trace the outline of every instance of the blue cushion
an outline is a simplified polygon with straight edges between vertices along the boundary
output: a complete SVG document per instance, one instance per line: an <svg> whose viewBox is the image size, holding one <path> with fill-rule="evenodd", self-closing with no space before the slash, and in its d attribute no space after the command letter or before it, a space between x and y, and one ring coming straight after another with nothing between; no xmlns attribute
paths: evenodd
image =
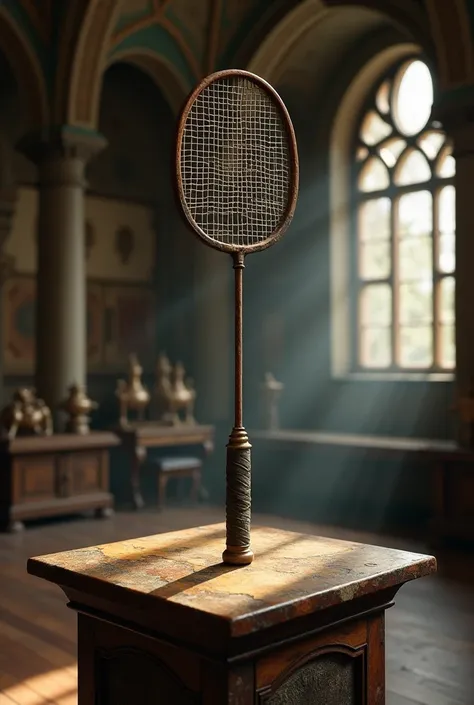
<svg viewBox="0 0 474 705"><path fill-rule="evenodd" d="M201 460L199 458L191 457L162 457L154 460L153 463L163 472L170 472L179 470L183 470L201 468L202 464Z"/></svg>

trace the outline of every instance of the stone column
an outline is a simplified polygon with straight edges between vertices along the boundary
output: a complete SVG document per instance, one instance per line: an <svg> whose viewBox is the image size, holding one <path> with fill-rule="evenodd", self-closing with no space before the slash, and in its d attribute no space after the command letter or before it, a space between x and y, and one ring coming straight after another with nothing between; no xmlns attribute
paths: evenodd
<svg viewBox="0 0 474 705"><path fill-rule="evenodd" d="M2 307L0 315L0 408L4 406L7 402L4 392L4 340L3 329L4 325L3 290L3 286L6 280L13 273L15 265L14 257L4 252L4 245L11 233L13 219L15 211L16 190L13 188L0 188L0 306Z"/></svg>
<svg viewBox="0 0 474 705"><path fill-rule="evenodd" d="M22 141L19 148L38 165L38 174L37 300L36 317L36 387L39 396L43 398L58 420L57 405L66 396L68 387L73 383L86 384L87 368L86 337L86 294L84 189L85 185L84 171L87 160L105 146L105 141L99 134L82 132L65 126L46 135L30 136Z"/></svg>
<svg viewBox="0 0 474 705"><path fill-rule="evenodd" d="M456 279L455 302L456 337L455 404L457 408L457 441L466 446L474 446L474 414L472 422L462 421L459 417L459 400L466 399L474 394L474 208L473 195L474 173L474 96L472 96L472 105L464 105L449 104L450 96L445 96L443 103L436 112L444 128L453 141L453 154L456 160L455 188L456 192Z"/></svg>

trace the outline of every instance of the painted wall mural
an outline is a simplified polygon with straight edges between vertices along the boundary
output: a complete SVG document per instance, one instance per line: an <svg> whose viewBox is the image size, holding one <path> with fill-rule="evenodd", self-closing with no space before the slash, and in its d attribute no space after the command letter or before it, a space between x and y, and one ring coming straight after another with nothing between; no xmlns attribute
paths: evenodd
<svg viewBox="0 0 474 705"><path fill-rule="evenodd" d="M86 311L87 319L86 325L87 335L87 358L89 368L100 367L104 360L103 354L104 350L104 333L105 329L104 322L104 295L103 286L98 285L93 283L89 283L87 291L87 307Z"/></svg>
<svg viewBox="0 0 474 705"><path fill-rule="evenodd" d="M5 373L29 373L33 371L35 356L35 309L36 291L35 278L25 276L8 279L3 288L3 321L4 357Z"/></svg>
<svg viewBox="0 0 474 705"><path fill-rule="evenodd" d="M146 368L152 366L155 358L156 318L156 305L154 299L153 292L139 287L108 287L104 289L104 315L105 327L104 360L107 365L122 367L130 352L136 352L141 363Z"/></svg>
<svg viewBox="0 0 474 705"><path fill-rule="evenodd" d="M155 355L156 321L156 305L152 288L155 265L155 247L154 208L132 202L88 195L86 199L85 251L88 279L87 302L87 343L88 367L91 372L114 372L122 369L130 352L136 352L145 366L152 366ZM4 361L5 374L33 374L35 365L36 247L30 246L36 239L38 195L34 187L23 187L18 190L17 204L11 233L4 250L15 259L16 273L3 287L3 332L5 344Z"/></svg>
<svg viewBox="0 0 474 705"><path fill-rule="evenodd" d="M92 279L100 279L117 282L152 282L156 255L155 213L151 207L130 201L87 195L85 204L86 222L86 266L88 276ZM31 242L36 242L36 232L38 213L38 191L32 187L23 187L18 190L16 207L11 234L5 245L5 252L15 258L17 271L22 274L36 272L36 247L31 247Z"/></svg>
<svg viewBox="0 0 474 705"><path fill-rule="evenodd" d="M87 293L87 346L88 368L91 373L115 373L122 370L130 352L136 352L145 368L150 369L156 356L156 308L153 290L148 287L129 285L115 286L89 281ZM8 280L3 288L3 302L4 370L6 375L19 374L33 374L35 365L35 323L36 285L34 276L18 275Z"/></svg>

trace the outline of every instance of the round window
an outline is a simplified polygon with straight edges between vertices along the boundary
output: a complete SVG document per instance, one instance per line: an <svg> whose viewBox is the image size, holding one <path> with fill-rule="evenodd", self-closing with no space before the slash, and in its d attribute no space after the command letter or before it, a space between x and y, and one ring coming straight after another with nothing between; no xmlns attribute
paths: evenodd
<svg viewBox="0 0 474 705"><path fill-rule="evenodd" d="M423 129L430 118L433 100L433 84L430 72L426 64L419 60L415 60L401 68L396 80L393 93L393 116L397 127L401 133L408 136L415 135Z"/></svg>

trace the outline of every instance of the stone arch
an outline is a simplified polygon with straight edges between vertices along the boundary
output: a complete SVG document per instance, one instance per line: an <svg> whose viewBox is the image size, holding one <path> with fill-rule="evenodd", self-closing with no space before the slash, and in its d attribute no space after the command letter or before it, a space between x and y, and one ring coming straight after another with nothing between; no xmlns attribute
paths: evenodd
<svg viewBox="0 0 474 705"><path fill-rule="evenodd" d="M346 75L342 82L351 80L351 65L355 71L357 64L361 65L387 47L405 42L414 42L411 32L384 14L360 4L346 3L336 7L328 6L327 0L307 0L291 12L268 36L254 56L249 65L250 70L265 77L280 91L295 121L300 123L298 130L300 144L303 137L302 131L309 129L305 127L307 110L314 109L321 113L320 101L324 98L325 114L329 115L328 111L336 110L337 106L329 107L327 91L332 84L331 76L343 70ZM430 61L433 55L423 47Z"/></svg>
<svg viewBox="0 0 474 705"><path fill-rule="evenodd" d="M111 36L119 16L121 5L121 0L90 0L83 16L81 30L77 39L76 50L70 74L70 87L66 111L66 120L68 124L94 129L96 125L98 116L102 78L110 45Z"/></svg>
<svg viewBox="0 0 474 705"><path fill-rule="evenodd" d="M8 61L17 80L20 94L24 104L27 117L26 129L36 128L48 123L49 111L47 93L42 68L30 44L17 24L5 9L0 4L0 35L2 42L2 49Z"/></svg>
<svg viewBox="0 0 474 705"><path fill-rule="evenodd" d="M104 71L113 63L122 61L135 65L152 77L162 90L176 112L188 90L189 86L184 87L184 80L170 62L147 48L132 48L121 51L114 51L113 57L109 60L113 32L120 15L122 0L89 0L83 15L80 31L77 38L75 55L70 72L70 84L66 108L66 121L70 124L95 129L98 121L101 89Z"/></svg>
<svg viewBox="0 0 474 705"><path fill-rule="evenodd" d="M282 66L286 58L302 39L317 31L321 23L335 18L341 27L343 23L349 24L352 19L359 17L358 24L360 30L364 11L367 22L372 17L387 18L400 27L409 35L411 40L421 44L429 54L433 53L431 38L426 29L426 16L422 9L410 2L409 4L404 0L390 0L383 5L382 12L379 0L306 0L291 10L262 38L248 65L250 70L261 73L275 82L278 65ZM252 42L252 35L248 41Z"/></svg>
<svg viewBox="0 0 474 705"><path fill-rule="evenodd" d="M463 84L472 83L474 79L474 57L471 33L471 23L465 0L451 0L448 4L442 0L425 0L431 33L436 47L438 80L441 89L446 90Z"/></svg>
<svg viewBox="0 0 474 705"><path fill-rule="evenodd" d="M339 357L332 361L334 374L345 374L348 362L344 355L352 348L343 342L350 328L347 324L348 308L348 256L350 211L347 163L349 144L353 128L352 117L358 113L375 81L392 65L406 56L423 53L437 70L438 49L422 24L422 15L417 11L409 19L407 5L404 0L388 2L382 14L370 0L355 2L336 0L305 0L302 4L292 10L266 37L248 65L249 69L263 76L277 87L289 104L290 112L298 126L297 132L304 149L301 158L309 164L315 141L319 139L319 147L325 151L328 143L330 238L332 333L338 340L338 346L331 346L332 351L337 350ZM315 107L317 99L324 96L326 111L321 118L328 127L323 129L324 139L313 135L310 127L305 131L307 112ZM346 88L342 95L337 91L326 93L332 74L341 70L345 71ZM349 60L354 50L355 65L352 70L343 68ZM332 126L329 130L329 115L334 116ZM296 84L296 93L291 93L291 86ZM343 64L339 63L339 57L345 57ZM305 179L312 179L308 171Z"/></svg>
<svg viewBox="0 0 474 705"><path fill-rule="evenodd" d="M327 17L329 11L322 0L306 0L301 5L290 11L264 39L250 61L248 66L249 70L264 77L270 81L276 83L278 70L295 45L304 34L321 22Z"/></svg>
<svg viewBox="0 0 474 705"><path fill-rule="evenodd" d="M373 57L359 72L350 83L343 96L335 116L331 133L329 149L330 221L330 266L332 333L338 344L331 346L333 375L338 376L345 376L350 364L349 356L351 349L350 332L350 304L349 300L350 290L349 283L350 279L349 260L351 231L350 226L351 221L349 159L354 127L354 116L358 116L373 86L390 67L405 57L413 56L420 53L420 48L417 44L407 43L390 47Z"/></svg>
<svg viewBox="0 0 474 705"><path fill-rule="evenodd" d="M413 40L421 44L425 51L429 52L432 43L431 36L427 28L426 17L426 13L422 2L413 2L413 0L386 0L382 3L378 0L326 0L327 5L335 8L343 6L357 6L362 7L382 13L396 24L409 32Z"/></svg>
<svg viewBox="0 0 474 705"><path fill-rule="evenodd" d="M474 51L470 29L471 24L466 0L454 0L448 3L443 0L425 0L425 11L422 6L407 0L388 0L381 5L379 0L304 0L301 4L287 13L262 40L249 64L249 68L273 80L276 68L302 37L315 30L317 24L331 17L331 13L345 11L356 8L371 10L390 19L405 30L411 40L422 46L425 52L434 60L440 88L445 90L474 82ZM249 39L256 47L256 38L251 35Z"/></svg>
<svg viewBox="0 0 474 705"><path fill-rule="evenodd" d="M105 68L108 68L113 64L120 62L128 63L138 68L148 75L162 92L169 105L174 113L178 114L191 88L186 82L181 73L164 57L150 50L138 48L129 49L114 54L113 58Z"/></svg>

